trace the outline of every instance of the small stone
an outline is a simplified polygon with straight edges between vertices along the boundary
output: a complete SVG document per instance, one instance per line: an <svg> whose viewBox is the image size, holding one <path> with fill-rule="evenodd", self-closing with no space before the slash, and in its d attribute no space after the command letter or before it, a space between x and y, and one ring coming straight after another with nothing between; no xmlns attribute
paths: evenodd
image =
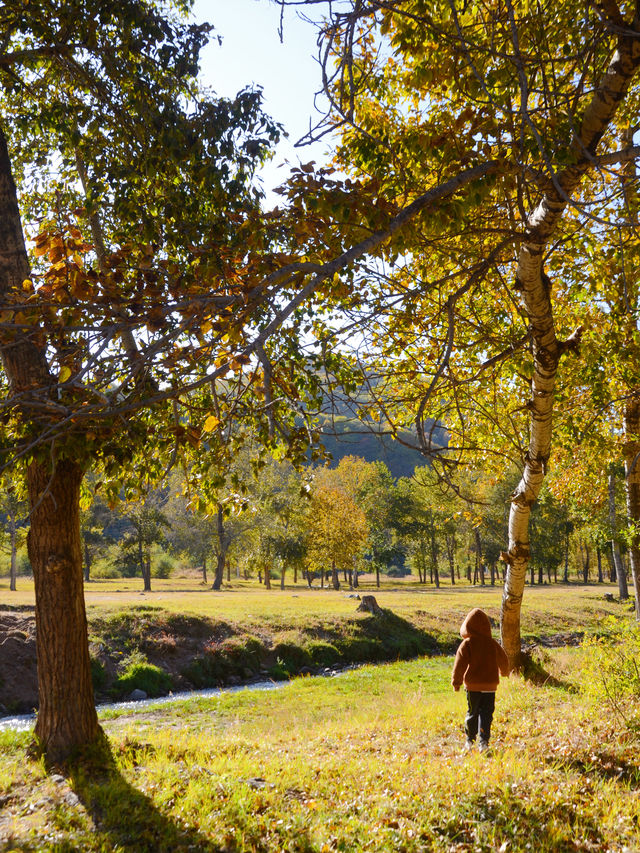
<svg viewBox="0 0 640 853"><path fill-rule="evenodd" d="M136 688L130 693L129 698L132 701L138 701L147 700L148 696L146 692L138 688Z"/></svg>

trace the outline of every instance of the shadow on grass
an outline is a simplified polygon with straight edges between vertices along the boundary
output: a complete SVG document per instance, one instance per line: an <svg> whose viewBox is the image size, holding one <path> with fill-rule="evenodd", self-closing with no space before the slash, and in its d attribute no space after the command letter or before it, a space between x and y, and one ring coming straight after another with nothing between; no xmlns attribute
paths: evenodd
<svg viewBox="0 0 640 853"><path fill-rule="evenodd" d="M130 850L139 853L171 853L175 851L204 851L208 853L219 853L223 849L192 828L181 825L160 812L149 797L139 791L126 780L118 769L107 738L103 733L97 742L65 766L73 790L92 818L104 850Z"/></svg>
<svg viewBox="0 0 640 853"><path fill-rule="evenodd" d="M555 803L548 808L537 806L512 795L503 797L480 795L459 803L458 809L447 823L431 828L431 833L452 845L448 849L481 850L533 850L537 853L575 853L577 849L602 850L604 840L602 830L595 818L580 812L570 803Z"/></svg>
<svg viewBox="0 0 640 853"><path fill-rule="evenodd" d="M599 752L591 754L588 758L567 758L559 760L555 758L547 759L548 763L566 770L571 770L589 777L595 776L603 780L620 782L624 786L630 786L636 789L640 783L640 765L612 753Z"/></svg>
<svg viewBox="0 0 640 853"><path fill-rule="evenodd" d="M523 651L521 655L522 669L522 674L525 680L536 686L543 686L560 688L565 690L570 693L577 693L578 691L575 685L567 681L558 678L547 669L548 659L544 654L540 654L539 650L535 648L529 651Z"/></svg>
<svg viewBox="0 0 640 853"><path fill-rule="evenodd" d="M440 640L388 609L382 609L379 613L354 620L351 626L350 637L339 636L337 630L334 642L344 662L364 662L387 661L399 659L406 660L420 655L449 654L454 653L460 639Z"/></svg>

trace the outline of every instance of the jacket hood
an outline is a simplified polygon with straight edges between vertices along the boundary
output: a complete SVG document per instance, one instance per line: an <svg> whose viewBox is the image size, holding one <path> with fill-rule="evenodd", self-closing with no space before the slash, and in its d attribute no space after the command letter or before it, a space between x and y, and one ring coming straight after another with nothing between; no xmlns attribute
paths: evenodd
<svg viewBox="0 0 640 853"><path fill-rule="evenodd" d="M460 628L460 634L463 638L467 638L473 635L481 635L491 637L491 624L488 615L482 610L478 608L473 608L467 615Z"/></svg>

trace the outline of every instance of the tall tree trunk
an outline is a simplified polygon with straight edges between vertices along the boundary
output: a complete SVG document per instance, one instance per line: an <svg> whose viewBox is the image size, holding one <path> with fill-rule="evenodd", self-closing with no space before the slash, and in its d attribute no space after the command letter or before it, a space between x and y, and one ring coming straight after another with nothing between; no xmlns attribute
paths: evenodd
<svg viewBox="0 0 640 853"><path fill-rule="evenodd" d="M438 549L434 526L432 525L431 532L431 556L433 575L433 580L437 589L440 585L438 565Z"/></svg>
<svg viewBox="0 0 640 853"><path fill-rule="evenodd" d="M94 740L99 732L91 677L82 576L82 560L79 513L80 489L83 473L82 467L62 457L60 448L49 446L50 459L57 458L53 470L50 462L32 461L27 465L27 484L31 513L27 547L34 575L36 610L39 710L35 732L50 761L59 761L76 748ZM23 281L30 276L15 186L5 137L0 127L0 297L6 305L21 291ZM45 349L35 340L39 331L0 331L0 354L11 392L19 401L45 402L55 384L46 360ZM38 429L37 408L25 409L24 418Z"/></svg>
<svg viewBox="0 0 640 853"><path fill-rule="evenodd" d="M639 531L640 527L640 396L633 396L626 404L624 410L624 425L625 441L624 445L625 465L625 485L626 491L627 513L631 533L629 545L629 555L632 581L635 595L635 618L640 622L640 535Z"/></svg>
<svg viewBox="0 0 640 853"><path fill-rule="evenodd" d="M610 466L608 477L608 491L609 521L611 532L611 546L613 565L617 580L620 600L627 600L629 596L626 574L623 567L620 552L618 537L618 530L616 504L615 490L616 486L615 471L613 466Z"/></svg>
<svg viewBox="0 0 640 853"><path fill-rule="evenodd" d="M202 566L203 584L207 585L207 556L205 555L204 554Z"/></svg>
<svg viewBox="0 0 640 853"><path fill-rule="evenodd" d="M332 568L331 572L332 578L332 583L334 590L340 590L340 582L335 560L334 558L332 561Z"/></svg>
<svg viewBox="0 0 640 853"><path fill-rule="evenodd" d="M217 514L216 518L217 524L217 536L218 542L216 552L216 565L214 579L212 586L212 590L220 590L223 581L227 547L227 542L224 529L224 513L222 504L217 503Z"/></svg>
<svg viewBox="0 0 640 853"><path fill-rule="evenodd" d="M143 538L143 525L141 521L138 531L138 557L141 574L143 581L143 591L147 592L151 591L150 562L150 557L145 552Z"/></svg>
<svg viewBox="0 0 640 853"><path fill-rule="evenodd" d="M151 554L149 545L144 553L143 560L143 568L144 588L144 592L151 592Z"/></svg>
<svg viewBox="0 0 640 853"><path fill-rule="evenodd" d="M271 567L269 563L266 563L264 567L264 576L265 588L270 591L271 588Z"/></svg>
<svg viewBox="0 0 640 853"><path fill-rule="evenodd" d="M478 528L474 530L477 553L477 561L481 586L485 586L485 569L483 557L481 537Z"/></svg>
<svg viewBox="0 0 640 853"><path fill-rule="evenodd" d="M588 545L585 541L584 546L585 559L583 561L583 582L586 586L589 581L590 564L591 558L591 553ZM582 542L581 544L581 554L582 552Z"/></svg>
<svg viewBox="0 0 640 853"><path fill-rule="evenodd" d="M27 481L31 512L31 526L27 540L29 558L33 568L36 598L36 622L39 704L35 733L49 760L56 761L65 757L76 747L92 741L98 734L99 728L95 708L87 636L87 625L83 592L82 557L79 516L80 485L84 474L80 467L66 460L59 460L52 472L48 465L32 462L27 468Z"/></svg>
<svg viewBox="0 0 640 853"><path fill-rule="evenodd" d="M640 621L640 435L640 392L637 387L632 387L624 405L623 414L625 485L627 516L630 538L628 551L635 597L635 618ZM620 289L622 292L620 301L623 315L626 321L626 334L629 342L637 340L639 329L637 315L640 299L640 278L635 269L623 276ZM625 213L635 227L636 235L639 223L638 212L640 204L638 192L635 160L630 160L625 167L622 182L623 195L625 202ZM633 145L634 128L627 128L623 133L622 144Z"/></svg>
<svg viewBox="0 0 640 853"><path fill-rule="evenodd" d="M508 551L502 555L507 567L501 612L502 642L512 666L519 667L521 654L520 617L527 565L530 555L529 522L532 507L540 492L551 450L551 426L556 374L562 352L579 344L580 329L568 341L560 342L556 337L550 296L551 284L542 267L545 252L555 234L566 207L583 176L590 168L599 143L616 113L640 64L640 42L632 31L617 34L615 48L608 67L597 84L567 151L575 162L553 176L541 200L526 222L519 249L515 287L520 294L529 324L533 356L532 397L528 404L531 411L529 447L525 455L522 477L511 498Z"/></svg>
<svg viewBox="0 0 640 853"><path fill-rule="evenodd" d="M91 550L89 544L85 540L84 547L84 580L85 584L90 582L90 572L92 563Z"/></svg>
<svg viewBox="0 0 640 853"><path fill-rule="evenodd" d="M10 549L10 591L16 591L17 587L17 534L15 513L10 510L9 517Z"/></svg>
<svg viewBox="0 0 640 853"><path fill-rule="evenodd" d="M445 540L450 571L451 580L451 584L455 586L455 545L456 547L455 533L445 534Z"/></svg>

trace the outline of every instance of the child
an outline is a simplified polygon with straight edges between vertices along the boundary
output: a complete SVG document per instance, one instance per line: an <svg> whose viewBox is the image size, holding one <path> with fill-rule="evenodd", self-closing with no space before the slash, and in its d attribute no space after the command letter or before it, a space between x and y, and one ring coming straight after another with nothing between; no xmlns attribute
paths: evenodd
<svg viewBox="0 0 640 853"><path fill-rule="evenodd" d="M489 743L491 726L495 704L495 693L499 680L499 675L509 676L509 664L507 656L501 645L492 638L490 620L486 613L480 609L476 608L469 612L462 624L460 631L463 641L460 645L456 655L451 679L454 690L458 691L463 683L467 691L468 710L465 721L466 745L467 750L472 748L479 730L479 748L481 752L487 752Z"/></svg>

